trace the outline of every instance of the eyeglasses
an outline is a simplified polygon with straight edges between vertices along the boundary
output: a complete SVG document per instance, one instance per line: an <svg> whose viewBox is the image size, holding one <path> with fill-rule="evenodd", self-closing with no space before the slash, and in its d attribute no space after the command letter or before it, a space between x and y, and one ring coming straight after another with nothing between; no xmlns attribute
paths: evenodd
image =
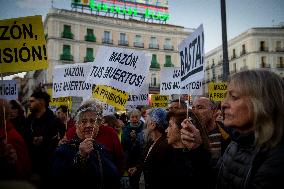
<svg viewBox="0 0 284 189"><path fill-rule="evenodd" d="M82 126L84 126L84 127L88 125L95 126L100 126L102 123L102 119L100 118L91 118L89 119L84 119L80 120L79 124Z"/></svg>

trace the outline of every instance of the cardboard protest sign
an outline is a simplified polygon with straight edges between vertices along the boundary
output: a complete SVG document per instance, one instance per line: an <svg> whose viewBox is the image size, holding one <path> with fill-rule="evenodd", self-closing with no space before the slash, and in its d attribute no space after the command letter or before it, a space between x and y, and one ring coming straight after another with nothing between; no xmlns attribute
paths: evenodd
<svg viewBox="0 0 284 189"><path fill-rule="evenodd" d="M76 63L78 64L66 65L62 65L56 66L53 70L53 96L54 98L70 96L78 96L80 97L91 96L92 90L92 84L90 83L85 82L87 74L88 73L90 68L90 64L86 63Z"/></svg>
<svg viewBox="0 0 284 189"><path fill-rule="evenodd" d="M225 82L217 82L219 83L210 82L208 86L208 88L209 96L210 100L216 101L220 101L224 100L226 92L227 92L227 83Z"/></svg>
<svg viewBox="0 0 284 189"><path fill-rule="evenodd" d="M4 73L26 71L44 69L48 68L48 60L47 53L46 44L43 26L42 20L42 16L30 16L28 17L16 18L14 19L0 20L0 73Z"/></svg>
<svg viewBox="0 0 284 189"><path fill-rule="evenodd" d="M102 85L96 85L96 86L92 92L92 96L97 99L110 105L120 110L123 110L126 102L128 98L128 93L125 92L120 90L116 89L113 87Z"/></svg>
<svg viewBox="0 0 284 189"><path fill-rule="evenodd" d="M73 109L72 108L72 97L60 97L58 98L51 98L50 101L49 105L52 107L59 107L60 105L64 105L68 107L69 110ZM47 93L52 97L52 89L47 89Z"/></svg>
<svg viewBox="0 0 284 189"><path fill-rule="evenodd" d="M151 95L151 108L164 108L162 107L167 108L168 106L169 101L169 97L168 95L164 95L154 94L155 95Z"/></svg>
<svg viewBox="0 0 284 189"><path fill-rule="evenodd" d="M199 81L204 79L204 36L203 25L200 25L190 36L183 41L182 41L178 47L180 56L181 64L181 87L182 87L192 82L194 82Z"/></svg>
<svg viewBox="0 0 284 189"><path fill-rule="evenodd" d="M149 105L149 88L147 83L144 83L140 91L134 91L130 94L125 106L127 110L128 109L131 109L137 107L139 105Z"/></svg>
<svg viewBox="0 0 284 189"><path fill-rule="evenodd" d="M132 50L128 49L108 47L101 47L96 55L96 59L92 66L88 75L87 82L102 85L112 86L118 89L125 91L129 93L136 90L140 90L140 88L143 84L146 79L147 75L149 71L150 63L150 56L145 54L145 52Z"/></svg>
<svg viewBox="0 0 284 189"><path fill-rule="evenodd" d="M181 88L180 85L180 73L181 71L179 67L168 67L166 68L162 68L160 74L160 94L163 95L182 94L202 95L203 94L202 85L202 80L200 81L194 81L189 83L185 86Z"/></svg>
<svg viewBox="0 0 284 189"><path fill-rule="evenodd" d="M115 108L112 106L108 104L104 103L103 104L103 116L109 115L113 115L115 112Z"/></svg>
<svg viewBox="0 0 284 189"><path fill-rule="evenodd" d="M18 90L17 81L15 80L0 80L0 99L11 100L17 100L18 98Z"/></svg>

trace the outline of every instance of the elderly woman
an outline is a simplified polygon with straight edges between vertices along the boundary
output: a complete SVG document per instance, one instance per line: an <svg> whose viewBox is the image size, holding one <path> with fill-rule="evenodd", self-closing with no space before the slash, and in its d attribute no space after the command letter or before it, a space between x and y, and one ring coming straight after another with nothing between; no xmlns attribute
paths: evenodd
<svg viewBox="0 0 284 189"><path fill-rule="evenodd" d="M99 132L99 127L101 123L102 115L102 106L95 101L87 101L78 109L76 117L76 134L72 140L64 144L60 145L56 151L54 160L53 173L55 180L60 183L62 187L71 188L80 186L82 188L90 186L93 188L119 188L120 183L119 182L120 177L117 169L104 147L99 144L94 140Z"/></svg>
<svg viewBox="0 0 284 189"><path fill-rule="evenodd" d="M168 176L166 171L165 171L169 161L170 153L170 147L167 143L167 138L165 132L168 126L167 117L166 118L167 113L165 109L159 108L149 109L146 118L146 122L145 122L149 135L152 140L145 149L145 153L141 162L137 165L129 170L130 173L134 173L138 171L138 172L142 170L144 175L145 183L145 189L163 188L167 188L167 181L166 177Z"/></svg>
<svg viewBox="0 0 284 189"><path fill-rule="evenodd" d="M210 188L212 182L209 182L211 168L210 163L210 159L209 140L208 135L205 128L202 128L202 126L195 114L191 111L188 113L191 120L194 124L198 133L203 140L203 145L201 145L197 148L191 150L186 148L186 146L182 143L181 134L182 123L187 117L187 111L175 109L170 111L167 116L168 122L169 120L169 125L166 131L168 144L172 147L171 154L171 158L168 163L168 170L163 170L168 172L169 179L168 180L168 188L182 188L190 183L190 188ZM204 182L204 178L206 178L206 182Z"/></svg>
<svg viewBox="0 0 284 189"><path fill-rule="evenodd" d="M232 140L219 162L220 167L217 182L217 188L238 188L242 189L267 188L282 188L284 176L284 142L283 138L284 124L284 81L273 72L262 70L248 70L234 74L229 80L228 85L228 89L226 97L222 103L222 108L224 112L224 125L234 130L231 136ZM183 139L188 142L192 136L185 133Z"/></svg>

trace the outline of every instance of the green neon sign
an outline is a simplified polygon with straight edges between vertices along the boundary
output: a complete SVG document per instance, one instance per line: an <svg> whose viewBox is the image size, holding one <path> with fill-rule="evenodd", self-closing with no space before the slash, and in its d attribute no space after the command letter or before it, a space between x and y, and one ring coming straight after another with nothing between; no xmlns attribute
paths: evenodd
<svg viewBox="0 0 284 189"><path fill-rule="evenodd" d="M134 16L136 17L141 16L145 18L163 21L165 21L169 20L170 16L169 13L160 12L158 11L154 11L148 8L137 10L139 9L129 6L124 6L122 7L112 4L95 3L94 0L90 0L89 6L91 10L96 11L103 12L107 12L119 14L124 15Z"/></svg>

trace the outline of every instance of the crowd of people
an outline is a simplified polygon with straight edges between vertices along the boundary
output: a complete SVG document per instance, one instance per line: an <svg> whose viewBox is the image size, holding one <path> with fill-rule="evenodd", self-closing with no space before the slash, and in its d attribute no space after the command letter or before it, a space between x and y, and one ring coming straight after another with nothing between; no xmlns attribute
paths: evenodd
<svg viewBox="0 0 284 189"><path fill-rule="evenodd" d="M183 188L250 189L281 188L284 174L284 80L270 71L259 70L246 70L232 75L229 79L226 97L221 103L215 102L206 97L195 97L190 109L182 99L172 100L168 108L139 108L128 111L126 115L103 115L103 108L100 102L92 99L84 101L72 117L67 107L63 105L58 107L55 113L49 109L50 96L42 90L34 91L29 100L29 108L30 114L26 117L25 110L19 102L15 100L7 101L0 98L0 187L29 188L41 189L48 188L70 188L129 189ZM128 184L122 184L122 178L128 178Z"/></svg>

